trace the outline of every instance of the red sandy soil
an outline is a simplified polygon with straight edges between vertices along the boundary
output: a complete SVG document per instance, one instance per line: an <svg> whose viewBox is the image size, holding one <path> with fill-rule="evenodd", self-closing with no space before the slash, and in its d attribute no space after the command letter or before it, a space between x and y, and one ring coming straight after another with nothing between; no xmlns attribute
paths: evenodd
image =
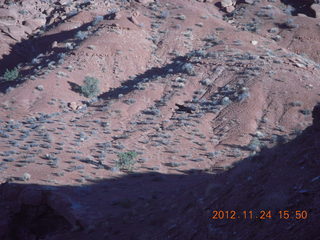
<svg viewBox="0 0 320 240"><path fill-rule="evenodd" d="M238 0L232 13L226 13L218 1L173 0L149 1L0 1L0 86L0 204L3 210L0 222L0 239L11 240L56 239L220 239L250 240L255 239L319 239L319 182L319 132L312 122L312 109L319 99L320 53L320 36L318 15L309 7L290 2L260 0L250 4ZM87 76L99 79L99 94L94 98L87 98L78 90ZM119 154L130 151L138 154L128 169L118 166ZM19 78L6 82L4 70L18 68ZM214 219L214 210L223 212L219 219ZM290 3L296 8L296 12L290 13Z"/></svg>

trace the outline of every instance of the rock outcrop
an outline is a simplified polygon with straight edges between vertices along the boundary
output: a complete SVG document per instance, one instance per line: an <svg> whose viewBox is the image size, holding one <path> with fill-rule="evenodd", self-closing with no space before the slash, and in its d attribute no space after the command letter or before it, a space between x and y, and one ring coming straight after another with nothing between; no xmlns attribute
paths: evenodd
<svg viewBox="0 0 320 240"><path fill-rule="evenodd" d="M320 130L320 103L319 103L313 108L312 115L313 121L313 125L315 129Z"/></svg>

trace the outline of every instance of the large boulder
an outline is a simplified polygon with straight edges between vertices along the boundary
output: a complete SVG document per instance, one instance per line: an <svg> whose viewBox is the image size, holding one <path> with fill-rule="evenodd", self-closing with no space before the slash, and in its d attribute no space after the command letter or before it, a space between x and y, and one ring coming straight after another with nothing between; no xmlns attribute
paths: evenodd
<svg viewBox="0 0 320 240"><path fill-rule="evenodd" d="M311 7L311 9L315 11L316 18L320 18L320 4L312 4Z"/></svg>

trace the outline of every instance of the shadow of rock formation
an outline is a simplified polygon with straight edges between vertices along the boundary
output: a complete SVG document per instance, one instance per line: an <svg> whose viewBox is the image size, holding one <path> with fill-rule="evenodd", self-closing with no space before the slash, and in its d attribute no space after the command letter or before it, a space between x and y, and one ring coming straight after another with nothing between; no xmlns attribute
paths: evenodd
<svg viewBox="0 0 320 240"><path fill-rule="evenodd" d="M303 131L301 135L292 140L269 149L264 149L257 155L246 158L234 165L232 169L221 172L187 171L180 174L164 174L155 172L145 173L132 173L117 178L93 181L77 186L51 186L12 182L8 182L0 185L0 204L1 208L0 231L0 239L9 240L21 240L48 239L52 240L91 239L215 239L223 240L232 239L268 239L313 240L319 238L320 208L320 160L320 129L312 125ZM318 127L320 121L319 104L313 110L314 122Z"/></svg>

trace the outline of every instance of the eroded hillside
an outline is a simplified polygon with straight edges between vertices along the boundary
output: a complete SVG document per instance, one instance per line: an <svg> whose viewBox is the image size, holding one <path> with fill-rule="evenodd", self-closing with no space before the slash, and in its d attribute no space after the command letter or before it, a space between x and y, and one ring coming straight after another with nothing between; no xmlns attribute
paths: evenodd
<svg viewBox="0 0 320 240"><path fill-rule="evenodd" d="M315 239L319 198L317 191L317 129L312 125L312 110L319 98L319 24L316 0L300 5L295 1L264 0L254 1L137 1L35 1L0 1L1 58L0 135L0 173L2 204L9 205L0 224L0 236L4 239L260 239ZM209 212L216 210L233 210L308 211L308 218L285 222L274 215L274 219L244 221L241 217L236 221L229 220L213 221ZM89 87L83 81L90 81Z"/></svg>

